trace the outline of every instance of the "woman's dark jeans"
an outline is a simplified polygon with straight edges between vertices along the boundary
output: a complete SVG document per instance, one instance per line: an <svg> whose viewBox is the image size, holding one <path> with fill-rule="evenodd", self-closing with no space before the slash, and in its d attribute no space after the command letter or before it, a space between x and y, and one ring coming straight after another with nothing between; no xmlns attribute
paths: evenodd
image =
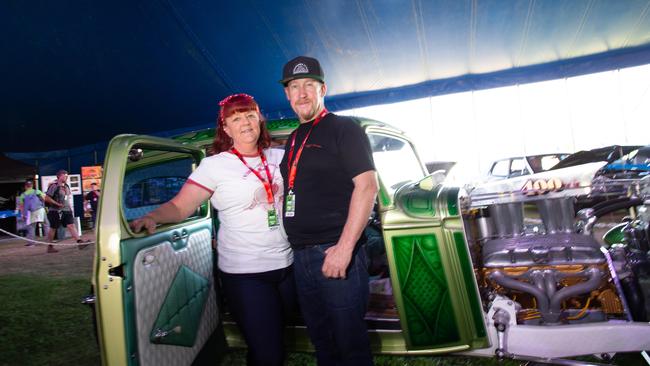
<svg viewBox="0 0 650 366"><path fill-rule="evenodd" d="M241 331L248 346L247 365L283 365L285 357L284 332L285 320L295 311L296 299L293 266L287 268L260 273L240 274L231 274L220 271L221 282L228 307Z"/></svg>
<svg viewBox="0 0 650 366"><path fill-rule="evenodd" d="M320 245L314 245L294 250L294 267L299 303L311 340L316 349L316 355L319 366L340 365L373 365L366 325L364 318L366 312L369 292L366 254L364 248L358 245L353 256L345 279L326 279L321 271L325 255L325 250L335 243Z"/></svg>

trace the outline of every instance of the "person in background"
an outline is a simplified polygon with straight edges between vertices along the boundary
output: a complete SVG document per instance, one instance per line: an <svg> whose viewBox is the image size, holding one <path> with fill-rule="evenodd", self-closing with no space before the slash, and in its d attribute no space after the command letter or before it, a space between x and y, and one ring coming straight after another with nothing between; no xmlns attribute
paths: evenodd
<svg viewBox="0 0 650 366"><path fill-rule="evenodd" d="M49 242L54 242L54 236L58 227L65 226L70 234L76 240L79 249L83 249L89 245L89 240L82 240L74 225L74 220L72 212L72 194L69 186L66 182L68 177L68 172L64 170L59 170L56 175L58 179L49 185L46 193L52 200L56 202L56 205L51 205L48 210L47 217L50 223L50 229L48 235ZM58 252L52 244L48 245L47 253L54 253Z"/></svg>
<svg viewBox="0 0 650 366"><path fill-rule="evenodd" d="M43 230L45 230L45 218L46 216L45 203L56 206L60 206L57 202L53 200L40 190L33 188L33 182L30 180L26 180L24 186L24 192L19 196L20 210L27 227L27 238L34 240L37 227L39 223L43 226ZM35 245L29 241L25 246L30 246Z"/></svg>
<svg viewBox="0 0 650 366"><path fill-rule="evenodd" d="M97 183L93 182L90 185L91 191L86 194L85 199L90 206L92 218L91 218L93 225L93 229L96 224L97 210L99 198L99 192L97 188Z"/></svg>
<svg viewBox="0 0 650 366"><path fill-rule="evenodd" d="M323 102L327 91L322 69L318 60L300 55L285 64L281 81L287 98L300 123L287 142L281 167L285 185L284 225L294 252L296 285L300 307L312 342L315 346L318 365L371 365L373 361L364 317L368 303L369 289L366 252L362 246L365 242L363 231L367 224L375 201L378 188L372 154L368 139L361 127L348 117L341 117L327 111Z"/></svg>
<svg viewBox="0 0 650 366"><path fill-rule="evenodd" d="M203 159L176 196L155 210L129 224L135 233L145 228L150 234L154 232L157 224L180 222L189 216L205 201L209 199L213 207L218 210L219 226L217 237L218 266L226 302L248 345L247 365L283 365L285 356L283 331L286 317L292 312L295 302L295 289L292 264L293 254L280 223L282 205L283 185L279 167L283 154L283 150L270 148L270 136L258 105L251 96L244 94L234 94L221 101L216 135L213 145L214 155Z"/></svg>

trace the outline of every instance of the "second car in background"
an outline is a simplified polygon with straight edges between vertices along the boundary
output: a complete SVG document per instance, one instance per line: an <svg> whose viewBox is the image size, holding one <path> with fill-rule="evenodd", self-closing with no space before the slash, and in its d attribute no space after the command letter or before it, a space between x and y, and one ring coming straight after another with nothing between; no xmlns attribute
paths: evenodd
<svg viewBox="0 0 650 366"><path fill-rule="evenodd" d="M493 163L488 173L488 180L496 180L505 179L543 172L548 170L571 154L565 153L553 153L551 154L545 154L525 156L513 157L498 160Z"/></svg>

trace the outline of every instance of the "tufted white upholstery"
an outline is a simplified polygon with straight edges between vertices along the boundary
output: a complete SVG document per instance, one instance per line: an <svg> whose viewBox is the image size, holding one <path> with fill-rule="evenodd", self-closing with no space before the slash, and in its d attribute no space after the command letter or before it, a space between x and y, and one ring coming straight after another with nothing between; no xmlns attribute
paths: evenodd
<svg viewBox="0 0 650 366"><path fill-rule="evenodd" d="M134 272L134 287L135 295L137 332L138 354L140 365L175 366L190 365L217 325L218 319L218 312L214 288L211 284L207 303L203 312L201 323L194 348L188 347L154 344L150 342L149 335L168 290L180 265L185 265L202 276L213 281L213 266L210 229L191 233L187 247L176 252L168 241L147 248L139 252L135 257Z"/></svg>

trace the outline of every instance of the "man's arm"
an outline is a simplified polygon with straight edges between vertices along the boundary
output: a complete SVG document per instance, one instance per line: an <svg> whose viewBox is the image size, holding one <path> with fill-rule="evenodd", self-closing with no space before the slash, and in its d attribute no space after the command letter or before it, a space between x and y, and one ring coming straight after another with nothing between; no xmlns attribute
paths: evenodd
<svg viewBox="0 0 650 366"><path fill-rule="evenodd" d="M54 206L61 207L63 207L63 204L61 204L52 199L49 195L45 194L42 194L41 197L43 198L44 202Z"/></svg>
<svg viewBox="0 0 650 366"><path fill-rule="evenodd" d="M345 278L347 268L351 260L353 250L362 233L366 226L375 201L378 190L376 175L375 170L370 170L358 175L353 178L354 187L351 198L348 216L342 233L337 244L327 249L322 271L325 277L330 278Z"/></svg>

